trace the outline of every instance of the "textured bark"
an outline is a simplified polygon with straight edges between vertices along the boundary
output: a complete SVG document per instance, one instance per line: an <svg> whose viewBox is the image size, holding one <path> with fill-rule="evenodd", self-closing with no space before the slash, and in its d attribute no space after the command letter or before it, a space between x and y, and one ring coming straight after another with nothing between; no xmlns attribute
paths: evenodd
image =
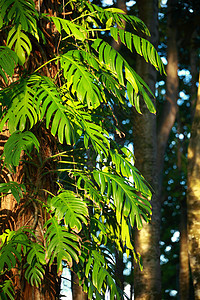
<svg viewBox="0 0 200 300"><path fill-rule="evenodd" d="M200 84L198 90L196 108L191 132L191 136L188 151L188 187L187 198L188 220L188 234L189 256L191 269L195 296L196 300L200 299L200 244ZM199 78L199 84L200 82L200 76Z"/></svg>
<svg viewBox="0 0 200 300"><path fill-rule="evenodd" d="M0 182L7 182L11 180L20 183L26 182L27 193L18 206L12 194L2 198L0 209L0 232L5 231L5 229L17 230L23 226L27 226L33 230L34 230L38 241L43 242L43 234L42 229L45 222L45 217L41 205L38 203L45 203L48 195L41 190L45 189L50 191L55 194L57 189L55 176L52 172L44 176L42 175L44 171L55 169L55 163L46 163L41 165L41 161L43 162L57 152L56 142L46 130L45 133L41 127L34 132L40 142L41 146L39 156L32 153L33 161L37 167L34 167L33 163L30 167L29 160L25 155L23 158L26 162L19 166L14 174L9 174L9 171L4 169L4 173L1 172ZM40 288L33 287L25 280L23 272L22 273L15 269L12 270L12 274L14 282L15 292L15 299L25 300L29 299L36 300L46 300L57 299L59 298L60 284L60 279L57 275L56 265L51 266L51 270L47 269L44 279ZM4 139L4 144L9 136L9 132L6 128L4 131L4 136L1 135L1 143Z"/></svg>
<svg viewBox="0 0 200 300"><path fill-rule="evenodd" d="M152 210L152 218L150 224L145 224L141 231L135 231L135 243L136 251L140 253L142 257L144 269L140 271L139 267L135 265L134 276L134 300L153 299L161 299L161 282L160 259L159 243L160 237L160 202L157 196L157 173L156 168L157 152L156 129L156 116L150 113L144 105L142 105L142 115L135 113L133 115L133 120L134 126L133 130L134 146L134 151L136 159L136 166L153 188L155 192L151 200ZM154 0L149 1L145 0L138 0L139 16L145 23L148 27L151 33L151 37L150 40L156 48L158 41L158 1ZM145 63L144 59L138 58L136 65L137 65L137 71L154 93L157 73L150 64Z"/></svg>
<svg viewBox="0 0 200 300"><path fill-rule="evenodd" d="M20 183L26 182L27 189L27 193L18 206L12 194L2 198L0 204L0 232L8 228L12 230L16 230L24 226L28 226L35 231L35 235L42 244L43 240L43 234L42 229L46 219L42 208L38 201L45 203L47 198L47 193L42 191L44 189L56 193L57 188L55 176L51 172L43 177L42 173L55 169L55 164L45 160L57 152L57 143L50 133L41 124L37 127L33 128L32 130L40 143L40 154L32 153L33 161L37 166L30 165L28 157L24 156L23 159L27 161L18 167L14 175L4 168L1 172L0 182L14 181ZM51 270L47 268L41 287L37 288L28 284L23 275L17 269L12 270L14 276L15 292L15 299L26 300L46 300L59 299L60 283L60 279L57 275L56 264L51 266ZM26 70L30 73L40 66L54 55L57 50L58 40L58 34L53 26L50 29L48 22L40 24L47 41L47 45L40 45L34 38L32 41L33 50L28 61L25 65ZM59 1L49 0L38 1L34 0L36 7L40 12L45 12L51 15L57 15ZM2 152L4 144L10 135L6 127L0 137L0 152ZM54 78L57 66L53 65L48 69L43 67L43 74L50 77ZM11 81L16 81L19 77L19 70L17 69Z"/></svg>

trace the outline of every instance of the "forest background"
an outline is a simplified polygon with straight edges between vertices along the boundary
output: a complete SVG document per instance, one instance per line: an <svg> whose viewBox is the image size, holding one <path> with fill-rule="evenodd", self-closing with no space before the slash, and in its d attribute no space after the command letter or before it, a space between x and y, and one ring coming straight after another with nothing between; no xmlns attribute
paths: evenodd
<svg viewBox="0 0 200 300"><path fill-rule="evenodd" d="M180 1L176 0L160 1L118 1L111 4L122 8L126 13L138 15L147 25L152 35L152 40L167 69L167 77L158 75L154 79L157 111L156 120L156 128L151 136L148 130L149 122L138 134L138 125L149 119L138 120L132 112L121 119L122 129L126 134L126 140L120 141L135 146L136 165L149 182L155 181L157 174L158 178L158 195L157 202L160 202L161 214L160 220L161 224L160 239L160 255L161 273L160 277L162 288L162 299L199 299L198 291L200 270L198 266L200 246L198 242L199 238L199 219L197 215L199 211L199 199L197 195L200 188L198 161L199 152L198 147L200 137L196 131L199 127L198 110L198 103L200 95L198 90L199 82L200 17L199 19L200 6L199 1ZM140 245L144 245L142 256L144 260L144 269L146 268L146 274L134 274L134 266L130 261L126 264L127 269L124 273L124 281L132 285L140 285L143 292L137 291L136 299L148 299L147 295L157 288L159 284L149 287L146 283L153 278L152 269L147 270L147 266L152 256L152 248L155 241L152 237L148 240L141 229L141 239L136 240L136 248L138 243L138 251L142 250ZM152 77L148 79L147 71L144 66L138 65L138 60L134 61L133 57L121 46L119 50L140 73L152 87ZM157 154L155 158L156 174L149 173L153 163L149 161L149 166L144 166L144 157L148 159L145 152L152 153L152 147L148 144L156 142ZM156 273L159 274L159 267ZM158 17L158 22L154 21ZM145 250L149 247L149 252ZM191 192L195 189L196 193Z"/></svg>
<svg viewBox="0 0 200 300"><path fill-rule="evenodd" d="M181 1L177 0L159 1L151 0L125 1L119 0L109 4L103 1L94 0L92 3L102 7L116 7L122 9L126 15L134 15L142 19L149 29L151 34L149 40L154 45L166 66L167 76L159 74L151 65L145 62L145 46L142 50L143 58L139 57L123 46L123 40L116 42L105 32L100 33L101 37L120 53L145 81L156 96L156 114L151 114L144 104L137 108L137 100L134 108L127 109L122 111L116 104L113 109L113 115L121 132L120 136L116 134L112 137L121 147L126 146L134 152L135 158L135 165L153 188L153 196L151 201L153 214L150 224L145 224L142 230L133 232L134 248L141 254L143 263L143 272L134 261L132 253L128 259L115 248L113 255L116 267L114 271L120 287L122 291L128 283L130 294L134 294L134 299L200 299L200 241L199 196L200 192L199 159L200 139L199 134L200 92L198 88L199 74L200 1ZM73 299L77 300L81 297L87 299L87 293L83 293L81 289L77 290L77 284L72 284ZM91 171L96 157L91 158L92 154L88 151L86 156L90 158L86 168ZM82 221L86 224L87 211L82 204ZM42 250L38 248L33 257L42 257ZM125 18L122 27L131 30ZM26 272L28 278L37 277L39 273L35 275ZM56 68L52 63L52 69L46 69L54 74ZM37 219L36 212L37 208L33 202L33 210ZM36 51L33 63L38 64ZM73 274L72 283L77 282L77 278ZM29 55L29 47L25 46L25 51ZM73 248L72 252L76 258L75 250L79 248ZM36 5L40 5L40 1L35 1ZM49 49L53 49L54 45L49 45ZM55 147L52 140L51 148ZM4 34L0 39L5 40ZM75 38L79 38L77 31ZM11 34L7 41L11 41ZM61 132L58 139L62 139ZM105 139L101 136L103 144ZM52 5L53 1L47 1ZM4 65L2 69L8 69ZM48 135L45 143L48 143ZM0 5L5 3L1 0ZM69 182L72 177L68 177ZM25 61L23 57L19 58ZM30 69L34 66L30 65Z"/></svg>

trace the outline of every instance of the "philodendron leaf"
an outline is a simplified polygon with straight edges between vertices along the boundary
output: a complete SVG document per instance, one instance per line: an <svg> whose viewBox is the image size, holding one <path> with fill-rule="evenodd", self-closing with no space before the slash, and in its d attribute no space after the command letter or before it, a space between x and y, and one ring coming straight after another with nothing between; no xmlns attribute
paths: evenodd
<svg viewBox="0 0 200 300"><path fill-rule="evenodd" d="M15 167L19 165L20 159L20 158L22 151L29 152L31 151L34 145L38 152L39 150L39 143L37 139L33 133L28 131L23 132L17 131L16 130L9 138L4 147L3 157L4 156L5 157L5 161L3 161L7 164Z"/></svg>
<svg viewBox="0 0 200 300"><path fill-rule="evenodd" d="M51 199L50 204L51 208L59 220L64 219L64 222L67 227L69 226L72 230L76 232L80 232L82 228L82 224L87 224L88 211L87 207L85 203L81 197L76 195L73 191L65 190L60 193L56 196Z"/></svg>
<svg viewBox="0 0 200 300"><path fill-rule="evenodd" d="M23 198L23 192L26 192L26 189L24 185L16 182L10 181L11 182L4 183L0 183L0 193L3 193L3 195L11 193L14 197L19 204L21 198Z"/></svg>

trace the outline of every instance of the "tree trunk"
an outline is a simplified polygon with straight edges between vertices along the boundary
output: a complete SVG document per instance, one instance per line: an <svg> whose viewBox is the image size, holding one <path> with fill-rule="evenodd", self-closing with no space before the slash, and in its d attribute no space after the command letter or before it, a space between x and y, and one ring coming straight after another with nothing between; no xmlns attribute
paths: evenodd
<svg viewBox="0 0 200 300"><path fill-rule="evenodd" d="M57 148L56 145L56 141L45 131L40 127L35 133L41 145L40 152L38 156L33 153L34 161L32 159L33 164L29 165L27 157L23 158L28 162L25 163L23 169L20 165L14 174L9 174L8 169L3 178L1 175L1 182L6 182L11 180L20 183L26 180L27 192L24 199L23 198L18 206L14 197L9 195L2 198L0 210L1 229L5 230L7 228L14 230L27 226L34 231L37 239L40 243L43 243L43 235L41 230L45 222L45 220L40 203L45 203L48 195L43 190L48 190L55 194L57 189L55 175L51 173L42 177L41 175L44 169L48 169L55 170L55 163L50 164L48 160L44 165L44 161L48 159L48 157L56 153ZM51 267L51 270L47 269L41 287L38 288L32 287L16 269L12 269L15 287L15 299L25 300L29 299L36 300L44 300L59 299L60 285L60 279L57 275L57 269L56 264ZM4 142L5 142L9 135L9 131L5 129ZM38 167L33 167L35 163ZM43 164L39 164L42 160Z"/></svg>
<svg viewBox="0 0 200 300"><path fill-rule="evenodd" d="M181 179L182 168L181 155L182 157L181 143L179 139L177 139L177 166L179 173L177 187L180 192L180 197L179 195L180 203L180 240L179 245L180 243L179 260L179 299L184 300L189 300L190 298L190 280L189 259L188 252L187 231L187 205L186 196L183 196L182 191L182 187L180 183ZM178 113L177 121L178 125L177 126L177 133L180 134L180 120L179 115Z"/></svg>
<svg viewBox="0 0 200 300"><path fill-rule="evenodd" d="M127 12L126 1L124 0L117 0L117 8L118 8L124 11L125 15ZM121 42L120 38L118 38L118 42L117 42L114 40L112 40L112 46L115 50L119 51L121 47ZM126 24L124 20L122 20L122 22L124 26L125 29Z"/></svg>
<svg viewBox="0 0 200 300"><path fill-rule="evenodd" d="M88 298L88 297L87 293L83 292L82 286L79 285L79 280L78 276L74 273L72 275L72 294L73 300L87 300Z"/></svg>
<svg viewBox="0 0 200 300"><path fill-rule="evenodd" d="M134 122L133 134L134 142L134 151L136 159L136 166L154 189L154 193L151 202L153 215L150 224L145 224L141 231L135 231L135 243L136 251L140 253L142 257L144 269L140 271L139 267L135 265L134 274L134 300L153 299L161 299L161 282L160 259L159 243L160 237L160 202L157 193L157 174L156 167L157 153L156 130L156 116L150 113L144 105L142 105L142 115L135 113L133 114ZM158 0L153 0L149 1L145 0L138 1L139 16L145 23L148 27L151 33L151 37L150 40L156 48L158 41ZM149 86L154 94L157 73L155 69L144 61L144 59L140 58L137 61L137 71Z"/></svg>
<svg viewBox="0 0 200 300"><path fill-rule="evenodd" d="M188 184L187 199L188 221L188 236L189 256L192 275L195 297L196 300L200 299L200 244L200 85L199 83L197 98L196 108L191 132L191 136L188 151ZM199 82L200 84L200 75L199 77Z"/></svg>
<svg viewBox="0 0 200 300"><path fill-rule="evenodd" d="M179 289L180 299L187 300L191 299L193 296L193 292L190 286L190 269L189 265L188 244L187 219L187 199L184 198L180 203L180 211L181 215L180 226L180 259L179 282ZM195 29L192 35L190 43L191 43L190 48L190 58L191 76L192 74L191 83L191 91L190 95L191 105L191 120L193 120L195 111L195 107L197 98L197 86L196 86L198 70L197 69L197 50L195 46L195 40L197 35L197 31Z"/></svg>
<svg viewBox="0 0 200 300"><path fill-rule="evenodd" d="M176 5L177 0L168 0L168 11L167 34L168 39L167 44L167 58L168 62L166 70L167 74L166 81L166 100L162 108L162 112L158 126L157 147L158 147L157 152L157 159L158 181L159 184L158 188L158 192L159 198L161 198L162 188L163 173L164 161L164 156L169 136L170 133L175 121L177 113L178 108L177 103L179 82L178 75L178 62L177 39L177 33L176 24L173 17L173 9Z"/></svg>
<svg viewBox="0 0 200 300"><path fill-rule="evenodd" d="M52 155L57 153L56 140L44 129L41 124L39 128L33 128L34 133L40 144L40 152L38 156L34 152L32 156L34 163L39 167L34 167L28 163L28 159L24 157L27 162L23 168L21 166L17 167L16 173L12 174L4 168L1 173L0 182L14 181L20 183L24 181L28 182L29 187L24 199L18 206L13 196L9 195L1 199L0 206L0 225L3 229L8 228L12 230L16 230L24 226L28 226L35 231L36 236L41 243L43 242L42 228L45 222L45 219L39 201L45 203L47 196L46 192L39 192L44 189L56 193L57 187L54 172L42 177L41 175L43 170L55 169L55 165L50 163L49 159L45 164L44 161ZM56 264L51 266L51 270L47 269L41 287L37 288L30 285L20 274L17 270L13 270L15 289L15 299L26 300L46 300L59 299L60 285L60 279L57 275L57 269ZM47 45L40 45L35 39L32 44L33 50L26 65L26 71L31 73L35 69L40 66L54 55L58 41L58 36L53 27L50 29L46 23L41 25L42 29L47 39ZM42 0L40 1L34 0L36 8L40 12L44 12L53 15L57 15L58 7L58 1L50 0ZM1 133L0 151L2 152L4 144L10 135L8 129L5 128L3 134ZM52 65L50 74L49 70L44 68L44 75L54 78L56 67ZM17 68L13 77L15 82L19 76ZM38 55L38 48L42 53L42 55Z"/></svg>

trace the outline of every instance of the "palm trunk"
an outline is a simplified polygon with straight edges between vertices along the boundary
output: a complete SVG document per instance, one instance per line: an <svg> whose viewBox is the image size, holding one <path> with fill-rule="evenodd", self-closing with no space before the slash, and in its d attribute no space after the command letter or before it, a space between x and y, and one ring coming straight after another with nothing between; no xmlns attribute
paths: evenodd
<svg viewBox="0 0 200 300"><path fill-rule="evenodd" d="M136 251L140 253L142 257L144 269L140 271L139 267L135 265L134 274L134 299L138 300L149 299L161 299L161 282L160 259L159 243L160 237L160 203L157 192L158 188L158 181L156 167L157 153L156 130L156 116L149 113L143 104L142 111L142 115L136 114L133 115L134 121L133 135L134 139L134 151L136 159L136 166L153 188L155 192L153 195L151 202L152 208L152 219L150 224L145 224L141 231L135 231L135 243ZM143 0L138 1L139 17L143 20L148 27L151 33L151 38L150 40L156 47L158 42L158 2L155 0L148 1ZM157 72L150 65L145 63L143 59L138 59L137 64L137 71L149 86L154 94Z"/></svg>

